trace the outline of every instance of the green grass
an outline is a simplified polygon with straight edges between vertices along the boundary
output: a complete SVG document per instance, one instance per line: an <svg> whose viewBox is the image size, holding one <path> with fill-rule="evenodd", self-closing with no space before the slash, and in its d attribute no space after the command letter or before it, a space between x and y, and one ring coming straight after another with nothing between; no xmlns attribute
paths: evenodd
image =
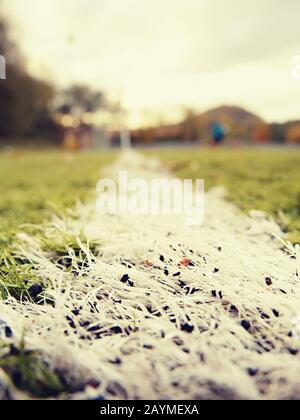
<svg viewBox="0 0 300 420"><path fill-rule="evenodd" d="M295 243L300 243L300 150L287 150L238 149L234 150L226 149L205 149L201 150L179 150L151 152L172 166L177 176L184 178L197 178L204 179L207 191L210 187L222 185L226 188L229 199L246 212L253 209L262 210L272 214L281 225L283 229L289 233L289 239Z"/></svg>
<svg viewBox="0 0 300 420"><path fill-rule="evenodd" d="M0 188L0 298L5 299L8 293L18 299L29 299L28 290L35 283L42 284L41 279L37 278L35 271L29 262L17 260L14 256L15 233L29 225L36 225L49 219L52 213L62 214L79 200L83 201L92 194L101 175L101 168L115 160L116 153L91 153L93 152L69 154L59 151L51 151L21 151L11 154L0 154L0 175L1 179ZM76 238L68 237L57 231L47 237L43 237L42 230L38 231L43 246L46 250L66 253L67 246L78 246ZM30 229L36 234L38 229Z"/></svg>
<svg viewBox="0 0 300 420"><path fill-rule="evenodd" d="M300 242L300 151L294 150L221 150L198 149L200 150L165 150L147 152L157 156L172 166L176 175L186 178L205 178L206 189L222 184L228 191L228 198L245 211L256 209L266 211L274 216L289 233L289 238L294 242ZM0 249L7 245L15 230L24 224L37 224L46 220L53 211L62 212L73 205L77 199L83 200L93 191L100 176L100 169L116 157L116 153L108 153L92 152L72 154L66 154L60 151L26 151L8 155L0 154Z"/></svg>
<svg viewBox="0 0 300 420"><path fill-rule="evenodd" d="M100 177L100 168L114 159L115 153L96 153L66 154L60 151L46 151L40 152L27 151L15 153L11 155L0 154L0 230L1 234L13 231L23 224L31 223L36 224L43 222L53 211L59 212L74 205L77 199L84 200L96 187L97 181Z"/></svg>
<svg viewBox="0 0 300 420"><path fill-rule="evenodd" d="M43 360L43 356L35 352L26 350L24 341L22 341L19 348L12 346L8 346L0 343L0 366L10 377L16 387L28 393L32 396L38 398L43 398L56 397L63 392L68 390L66 385L61 380L58 374L52 371Z"/></svg>

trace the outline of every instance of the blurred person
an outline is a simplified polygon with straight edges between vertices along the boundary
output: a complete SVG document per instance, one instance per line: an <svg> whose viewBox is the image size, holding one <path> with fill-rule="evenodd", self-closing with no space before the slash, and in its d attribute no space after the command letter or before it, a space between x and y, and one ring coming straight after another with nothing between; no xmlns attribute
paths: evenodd
<svg viewBox="0 0 300 420"><path fill-rule="evenodd" d="M217 147L223 143L225 139L225 130L224 126L221 123L215 122L212 125L212 132L213 146Z"/></svg>

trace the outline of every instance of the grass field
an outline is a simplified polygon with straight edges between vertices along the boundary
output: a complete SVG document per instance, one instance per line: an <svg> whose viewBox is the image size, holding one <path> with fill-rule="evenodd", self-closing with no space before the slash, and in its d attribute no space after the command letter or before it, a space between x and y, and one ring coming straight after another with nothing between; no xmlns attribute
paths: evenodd
<svg viewBox="0 0 300 420"><path fill-rule="evenodd" d="M228 193L228 198L245 211L256 209L265 211L275 216L285 230L289 232L289 238L294 242L300 242L300 186L299 177L300 151L274 150L165 150L149 153L157 156L172 167L177 176L187 178L205 178L206 189L223 184ZM47 152L20 152L10 155L0 155L0 235L13 233L20 225L30 223L39 223L46 219L52 211L61 211L73 205L77 199L83 200L94 190L102 167L110 162L116 157L116 153L85 153L70 155L57 151Z"/></svg>
<svg viewBox="0 0 300 420"><path fill-rule="evenodd" d="M60 213L73 206L77 199L85 200L92 195L100 176L101 168L114 160L118 154L114 152L66 154L58 151L40 152L28 152L0 155L0 282L6 287L0 287L0 298L5 299L10 295L19 301L28 299L34 303L40 289L49 287L44 278L38 276L32 263L13 254L10 247L14 241L14 233L25 224L39 224L48 219L53 212ZM300 241L300 194L299 173L300 155L299 151L225 150L171 150L144 152L148 155L159 157L178 176L184 178L205 178L206 189L223 184L228 193L228 199L245 211L256 209L267 211L275 217L289 234L289 239L296 243ZM0 348L5 356L1 357L0 350L0 367L12 377L14 372L21 372L22 381L18 381L18 387L38 397L55 396L69 391L60 381L60 377L49 370L40 354L24 350L22 341L17 350L9 352L5 341L0 339ZM66 245L71 246L77 256L81 253L75 238L60 237L54 229L55 239L46 237L42 228L38 232L46 251L60 257L66 253ZM12 333L8 325L5 330L6 337L11 337Z"/></svg>
<svg viewBox="0 0 300 420"><path fill-rule="evenodd" d="M300 150L224 150L201 150L159 151L159 157L173 167L176 175L182 178L205 179L206 191L212 187L222 185L227 189L227 198L246 212L254 209L265 211L273 215L285 231L289 233L289 239L295 243L300 243Z"/></svg>
<svg viewBox="0 0 300 420"><path fill-rule="evenodd" d="M9 155L0 154L0 175L1 179L0 190L0 233L12 232L21 225L25 223L40 223L46 219L52 211L58 212L72 206L78 199L83 200L96 188L97 181L100 177L101 168L113 160L115 153L96 153L66 154L59 151L19 152Z"/></svg>

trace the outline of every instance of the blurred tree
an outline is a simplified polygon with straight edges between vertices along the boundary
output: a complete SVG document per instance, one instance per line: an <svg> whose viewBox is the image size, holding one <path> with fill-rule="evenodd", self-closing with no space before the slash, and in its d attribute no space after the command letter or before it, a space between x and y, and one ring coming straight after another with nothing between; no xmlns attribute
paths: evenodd
<svg viewBox="0 0 300 420"><path fill-rule="evenodd" d="M54 89L50 83L35 78L29 75L26 69L25 62L15 43L11 39L9 33L9 26L4 16L0 15L0 54L4 56L6 60L6 67L7 80L0 80L0 137L4 138L23 137L43 134L36 132L38 126L41 126L41 119L51 121L50 108L50 104L54 95Z"/></svg>
<svg viewBox="0 0 300 420"><path fill-rule="evenodd" d="M62 128L63 142L64 147L68 150L87 149L96 145L97 141L97 136L95 128L97 124L96 115L99 110L107 107L107 106L103 92L95 91L87 85L74 85L58 93L53 103L53 111L56 121L58 121Z"/></svg>
<svg viewBox="0 0 300 420"><path fill-rule="evenodd" d="M19 69L22 67L22 61L23 59L15 43L10 39L9 35L8 24L5 18L0 14L0 54L6 57L7 62L11 64L12 65L17 65ZM2 1L0 0L0 6L1 8Z"/></svg>
<svg viewBox="0 0 300 420"><path fill-rule="evenodd" d="M80 119L82 118L84 114L90 114L94 113L99 109L105 106L105 102L104 93L95 91L88 86L84 85L74 85L64 90L57 95L55 102L55 107L58 113L65 115L71 115Z"/></svg>

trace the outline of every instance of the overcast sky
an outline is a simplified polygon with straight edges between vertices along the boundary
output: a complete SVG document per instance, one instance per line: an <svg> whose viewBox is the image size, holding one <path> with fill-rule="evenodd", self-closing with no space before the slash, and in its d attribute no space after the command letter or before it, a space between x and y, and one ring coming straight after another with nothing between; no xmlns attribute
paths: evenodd
<svg viewBox="0 0 300 420"><path fill-rule="evenodd" d="M153 118L161 112L167 120L179 117L177 110L184 106L193 107L200 111L223 104L234 104L241 105L259 114L267 120L283 120L291 118L300 118L300 81L293 80L291 73L293 55L300 55L300 0L91 0L7 0L8 11L14 18L17 38L28 60L28 64L36 74L51 77L56 84L65 85L75 82L85 82L116 95L122 90L125 104L131 112L131 120L134 125L144 122L146 109Z"/></svg>

